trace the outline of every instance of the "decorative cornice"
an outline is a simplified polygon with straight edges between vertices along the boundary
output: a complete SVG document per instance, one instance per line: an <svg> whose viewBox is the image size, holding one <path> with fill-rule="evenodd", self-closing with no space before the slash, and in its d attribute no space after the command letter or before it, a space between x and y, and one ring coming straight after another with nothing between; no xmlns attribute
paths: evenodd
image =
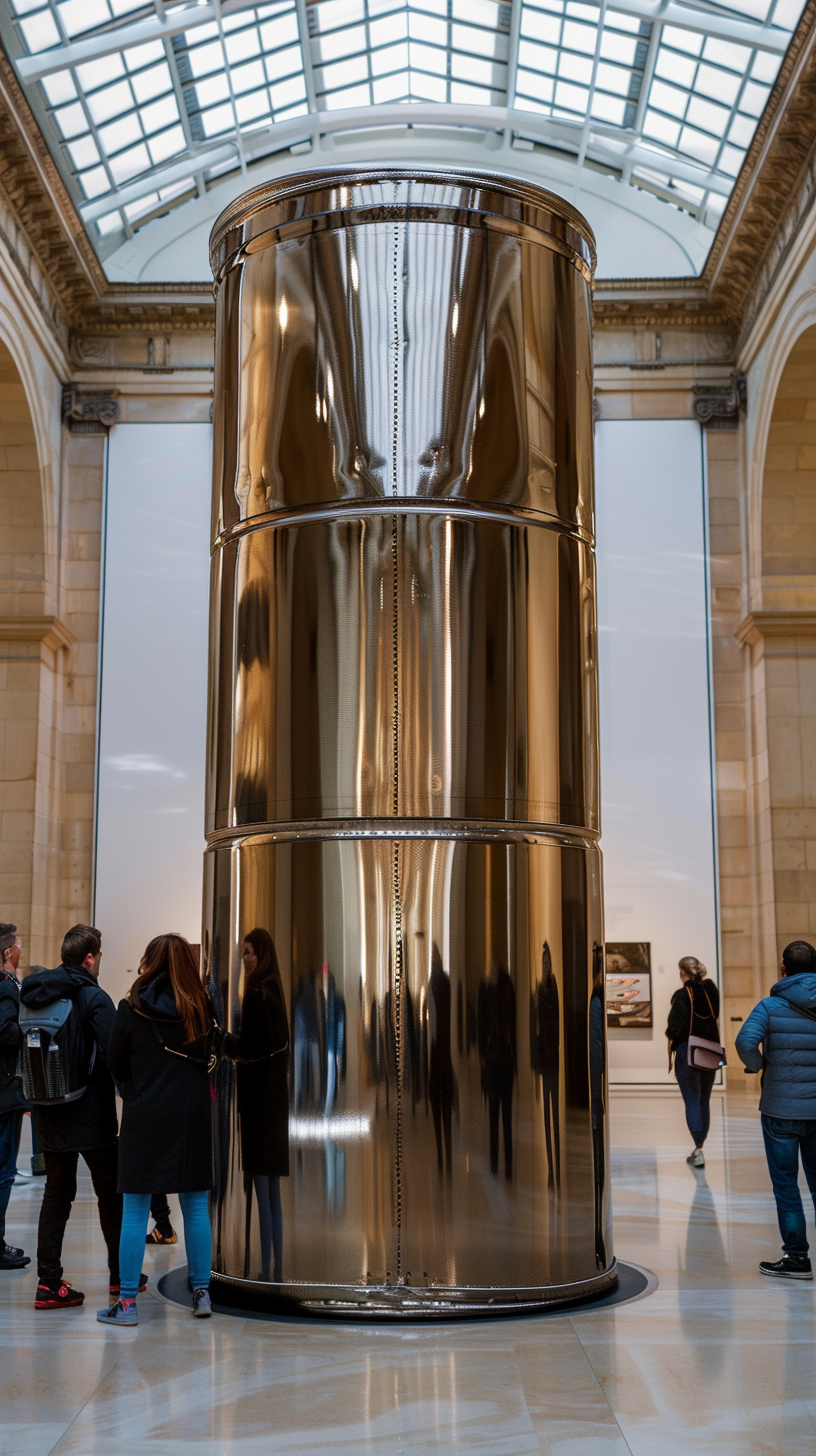
<svg viewBox="0 0 816 1456"><path fill-rule="evenodd" d="M28 617L6 616L0 617L0 642L39 642L55 651L70 647L76 640L74 635L55 615Z"/></svg>
<svg viewBox="0 0 816 1456"><path fill-rule="evenodd" d="M105 333L166 328L212 332L214 325L214 306L205 287L196 284L131 286L112 284L106 278L75 207L33 115L9 58L0 46L0 182L73 332Z"/></svg>
<svg viewBox="0 0 816 1456"><path fill-rule="evenodd" d="M771 610L754 612L745 617L736 630L735 635L741 643L754 645L767 638L796 638L816 636L816 610Z"/></svg>
<svg viewBox="0 0 816 1456"><path fill-rule="evenodd" d="M816 194L816 0L808 0L781 66L699 278L646 280L636 279L598 281L594 309L596 326L605 327L675 327L731 330L744 336L752 325Z"/></svg>

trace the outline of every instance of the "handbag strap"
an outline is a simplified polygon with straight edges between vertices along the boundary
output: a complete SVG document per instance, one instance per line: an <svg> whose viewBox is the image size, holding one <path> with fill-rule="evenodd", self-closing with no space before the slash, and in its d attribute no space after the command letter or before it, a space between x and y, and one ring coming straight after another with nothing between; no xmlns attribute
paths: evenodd
<svg viewBox="0 0 816 1456"><path fill-rule="evenodd" d="M808 1011L792 1003L786 997L778 997L787 1005L798 1014L811 1020L816 1022L816 1014Z"/></svg>
<svg viewBox="0 0 816 1456"><path fill-rule="evenodd" d="M690 986L687 983L686 989L690 997L691 1007L691 1011L689 1031L689 1036L691 1036L693 1023L694 1009L694 997ZM707 991L702 987L704 995L706 999L711 1019L717 1024L716 1020ZM811 1019L816 1020L816 1016Z"/></svg>
<svg viewBox="0 0 816 1456"><path fill-rule="evenodd" d="M155 1021L149 1020L157 1040L166 1052L176 1056L194 1065L202 1067L209 1075L214 1071L218 1061L217 1054L211 1050L206 1060L191 1056L182 1051L177 1050L167 1045L163 1038ZM211 1029L210 1035L215 1028L214 1025Z"/></svg>

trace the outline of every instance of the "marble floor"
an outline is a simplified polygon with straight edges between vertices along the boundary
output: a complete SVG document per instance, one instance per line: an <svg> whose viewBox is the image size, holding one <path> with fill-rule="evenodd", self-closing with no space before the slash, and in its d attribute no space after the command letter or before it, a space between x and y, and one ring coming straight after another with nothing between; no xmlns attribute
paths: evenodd
<svg viewBox="0 0 816 1456"><path fill-rule="evenodd" d="M686 1167L688 1144L679 1096L613 1094L612 1125L615 1244L618 1257L647 1266L659 1276L659 1289L641 1301L596 1313L424 1327L268 1323L222 1316L200 1323L152 1292L140 1299L140 1325L132 1330L104 1330L93 1315L105 1297L106 1273L87 1176L83 1182L66 1243L66 1272L88 1295L82 1310L34 1313L34 1275L0 1274L0 1456L78 1456L125 1451L131 1456L243 1456L465 1451L477 1456L690 1456L812 1453L816 1448L816 1285L769 1281L756 1272L760 1257L777 1257L779 1241L753 1092L742 1087L716 1098L704 1174ZM40 1181L13 1189L8 1239L33 1251ZM145 1267L158 1274L185 1258L180 1247L147 1254Z"/></svg>

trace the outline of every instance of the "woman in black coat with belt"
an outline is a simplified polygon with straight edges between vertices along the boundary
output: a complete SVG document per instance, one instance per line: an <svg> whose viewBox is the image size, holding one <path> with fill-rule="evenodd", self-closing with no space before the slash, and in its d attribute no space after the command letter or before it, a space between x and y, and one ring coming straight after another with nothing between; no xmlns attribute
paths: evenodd
<svg viewBox="0 0 816 1456"><path fill-rule="evenodd" d="M120 1300L110 1309L97 1313L103 1323L135 1325L137 1284L145 1242L151 1195L155 1189L179 1193L196 1317L211 1314L209 1292L211 1253L208 1195L213 1183L213 1154L211 1074L215 1064L214 1043L218 1030L209 997L201 981L193 951L185 938L174 934L159 936L148 944L130 995L119 1004L108 1049L108 1066L122 1093L123 1109L119 1140L118 1190L123 1194L123 1215L120 1248Z"/></svg>
<svg viewBox="0 0 816 1456"><path fill-rule="evenodd" d="M239 1035L224 1036L223 1052L237 1061L237 1088L242 1166L249 1197L254 1186L258 1206L261 1248L261 1279L269 1280L271 1262L273 1282L282 1281L282 1218L280 1178L289 1175L289 1098L288 1079L289 1057L289 1027L283 989L274 943L267 931L259 927L246 934L242 952L245 976Z"/></svg>

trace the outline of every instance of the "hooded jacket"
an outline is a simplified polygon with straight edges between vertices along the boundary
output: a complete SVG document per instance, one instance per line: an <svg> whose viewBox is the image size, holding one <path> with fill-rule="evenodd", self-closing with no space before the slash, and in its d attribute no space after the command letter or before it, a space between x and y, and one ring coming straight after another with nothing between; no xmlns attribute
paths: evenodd
<svg viewBox="0 0 816 1456"><path fill-rule="evenodd" d="M0 969L0 1117L7 1113L23 1110L27 1107L23 1097L21 1080L16 1073L18 1050L21 1038L19 1023L20 990L18 981L14 975Z"/></svg>
<svg viewBox="0 0 816 1456"><path fill-rule="evenodd" d="M86 969L63 965L53 970L40 971L25 978L20 988L20 999L26 1007L39 1008L63 997L75 997L75 1006L96 1044L96 1057L86 1092L77 1101L52 1107L34 1106L33 1113L43 1149L51 1152L74 1151L111 1145L117 1138L117 1120L114 1084L106 1065L107 1048L115 1013L113 1000L99 985L97 979Z"/></svg>
<svg viewBox="0 0 816 1456"><path fill-rule="evenodd" d="M140 988L138 1009L125 999L118 1004L108 1051L108 1066L122 1093L123 1104L119 1148L118 1190L123 1193L186 1192L209 1190L213 1184L212 1098L206 1064L209 1052L209 1038L191 1045L185 1044L183 1021L177 1010L169 976L162 971Z"/></svg>
<svg viewBox="0 0 816 1456"><path fill-rule="evenodd" d="M772 987L770 995L758 1003L743 1025L736 1040L736 1052L750 1072L764 1070L760 1112L782 1119L816 1120L816 973L807 972L783 978ZM800 1007L810 1015L802 1015L796 1007Z"/></svg>

